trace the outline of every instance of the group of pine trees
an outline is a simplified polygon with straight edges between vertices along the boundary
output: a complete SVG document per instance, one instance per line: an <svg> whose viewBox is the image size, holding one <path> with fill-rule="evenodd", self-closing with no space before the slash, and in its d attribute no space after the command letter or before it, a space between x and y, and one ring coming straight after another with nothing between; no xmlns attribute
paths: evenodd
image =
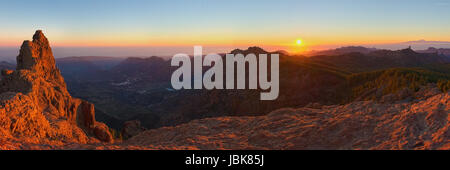
<svg viewBox="0 0 450 170"><path fill-rule="evenodd" d="M382 89L382 95L388 94L395 93L402 89L407 88L411 90L415 91L419 90L421 86L424 86L431 83L436 84L438 88L444 92L447 92L450 88L450 75L444 73L432 71L426 69L420 68L394 68L390 69L382 70L372 72L360 73L349 76L348 81L348 85L351 90L351 98L355 98L371 90L378 89Z"/></svg>

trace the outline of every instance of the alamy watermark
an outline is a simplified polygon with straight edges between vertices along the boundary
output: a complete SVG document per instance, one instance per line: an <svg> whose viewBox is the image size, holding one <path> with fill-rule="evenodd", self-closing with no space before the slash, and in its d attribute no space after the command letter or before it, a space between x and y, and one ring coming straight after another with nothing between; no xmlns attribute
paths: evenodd
<svg viewBox="0 0 450 170"><path fill-rule="evenodd" d="M246 89L246 64L247 62L249 67L248 74L248 89L258 89L258 84L260 89L269 92L261 92L260 96L260 100L274 100L278 98L279 92L279 54L270 54L270 82L269 79L267 70L268 66L268 54L259 54L258 57L252 53L246 55L240 54L225 54L225 67L226 72L225 83L224 82L224 63L223 58L219 54L213 53L207 55L203 57L201 46L194 46L193 71L192 70L191 58L186 54L182 54L182 53L174 55L171 61L171 66L179 66L179 68L172 73L171 82L173 88L179 90L179 89L200 89L204 88L209 90L213 89ZM203 66L211 67L203 75ZM192 87L192 79L193 81L193 88ZM191 75L193 72L193 78ZM235 86L237 83L237 88Z"/></svg>

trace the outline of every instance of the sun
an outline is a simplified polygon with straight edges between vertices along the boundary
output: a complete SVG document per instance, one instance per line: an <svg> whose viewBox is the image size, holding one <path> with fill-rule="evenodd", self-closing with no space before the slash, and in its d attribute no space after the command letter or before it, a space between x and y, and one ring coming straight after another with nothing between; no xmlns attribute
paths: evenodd
<svg viewBox="0 0 450 170"><path fill-rule="evenodd" d="M297 38L296 43L297 45L301 45L302 44L302 40L298 39Z"/></svg>

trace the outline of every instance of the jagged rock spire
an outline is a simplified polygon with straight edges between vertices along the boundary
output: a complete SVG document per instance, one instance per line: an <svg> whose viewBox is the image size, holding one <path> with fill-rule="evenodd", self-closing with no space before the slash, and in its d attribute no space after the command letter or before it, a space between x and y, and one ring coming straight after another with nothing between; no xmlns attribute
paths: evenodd
<svg viewBox="0 0 450 170"><path fill-rule="evenodd" d="M33 36L33 42L36 43L42 43L49 44L48 41L48 40L43 33L42 30L37 30Z"/></svg>
<svg viewBox="0 0 450 170"><path fill-rule="evenodd" d="M41 71L45 73L50 73L55 71L56 69L54 57L51 48L47 39L41 30L37 30L33 36L33 41L25 40L22 45L19 54L17 57L17 65L16 70L27 69L39 72Z"/></svg>
<svg viewBox="0 0 450 170"><path fill-rule="evenodd" d="M10 104L0 105L0 114L3 114L11 120L4 121L0 120L0 124L8 124L11 122L17 122L18 119L25 119L19 129L15 128L11 129L10 133L15 135L22 134L26 137L37 139L59 139L62 137L67 141L71 141L86 144L88 137L95 137L101 141L112 142L113 138L110 132L108 126L95 120L95 110L94 105L86 101L72 97L67 90L64 80L59 70L56 66L54 57L49 42L41 30L37 30L33 36L33 41L27 40L23 42L17 60L17 64L16 71L3 71L4 78L0 83L0 94L5 92L9 95L3 103L8 102ZM16 107L8 108L8 106L20 105L22 107ZM15 127L20 125L15 124L7 127ZM13 96L22 96L18 98ZM60 125L66 128L60 128Z"/></svg>

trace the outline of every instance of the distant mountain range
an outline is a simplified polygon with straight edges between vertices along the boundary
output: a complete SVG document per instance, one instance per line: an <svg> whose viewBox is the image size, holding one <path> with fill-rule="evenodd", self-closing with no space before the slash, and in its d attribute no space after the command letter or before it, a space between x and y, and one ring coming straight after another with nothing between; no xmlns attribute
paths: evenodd
<svg viewBox="0 0 450 170"><path fill-rule="evenodd" d="M11 63L5 61L1 61L0 64L0 68L3 69L7 69L14 70L16 66L15 64L11 64Z"/></svg>
<svg viewBox="0 0 450 170"><path fill-rule="evenodd" d="M369 46L381 49L397 49L406 48L410 46L413 49L419 50L426 49L430 47L441 48L450 48L450 42L448 41L433 41L421 40L417 40L415 41L410 41L397 43L377 44L372 44L367 46Z"/></svg>
<svg viewBox="0 0 450 170"><path fill-rule="evenodd" d="M342 47L334 49L324 50L315 51L315 50L307 52L303 55L311 56L326 55L336 56L334 55L341 55L351 53L358 53L367 54L371 52L378 51L384 49L370 48L369 48L361 46L348 46L346 47ZM428 47L428 49L424 50L415 50L415 52L420 53L436 53L444 55L448 57L450 57L450 48L440 48ZM417 41L412 41L415 42ZM430 41L425 41L428 42Z"/></svg>
<svg viewBox="0 0 450 170"><path fill-rule="evenodd" d="M327 55L341 55L351 53L359 53L366 54L378 50L375 48L368 48L360 46L349 46L347 47L343 47L334 49L318 51L311 51L306 53L306 55L310 56Z"/></svg>
<svg viewBox="0 0 450 170"><path fill-rule="evenodd" d="M371 49L361 50L365 48L360 48L356 51L365 51L365 53L357 52L350 52L352 50L348 50L349 52L343 54L339 51L336 53L331 53L334 51L329 51L327 55L321 55L313 57L307 58L315 62L325 63L328 65L332 65L348 71L353 72L369 71L378 69L398 67L418 67L438 63L446 63L450 62L450 57L445 56L434 53L419 53L414 51L410 49L406 49L394 51L388 50L379 50Z"/></svg>
<svg viewBox="0 0 450 170"><path fill-rule="evenodd" d="M416 52L423 53L434 53L444 55L448 57L450 57L450 49L446 48L439 48L439 49L432 47L427 48L429 49L423 50L419 50Z"/></svg>

